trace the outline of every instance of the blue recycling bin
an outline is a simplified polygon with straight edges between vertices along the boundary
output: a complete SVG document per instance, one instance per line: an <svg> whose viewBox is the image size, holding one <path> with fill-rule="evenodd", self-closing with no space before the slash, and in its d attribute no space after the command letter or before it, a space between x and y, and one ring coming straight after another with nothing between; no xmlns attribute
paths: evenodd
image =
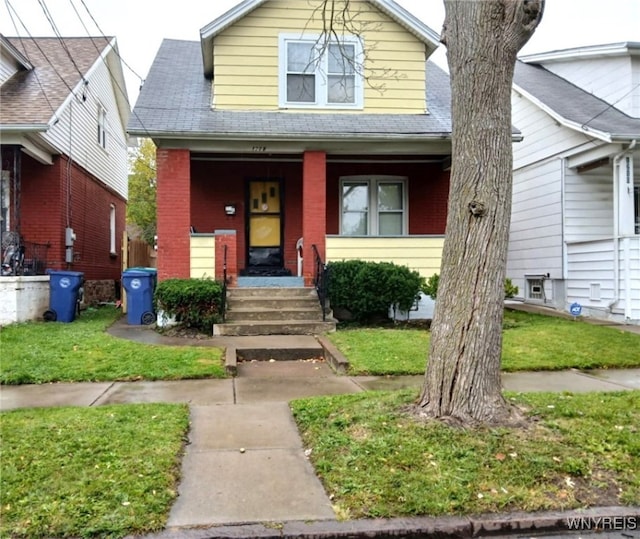
<svg viewBox="0 0 640 539"><path fill-rule="evenodd" d="M153 268L131 268L123 271L122 278L122 283L127 293L127 321L129 325L148 325L153 323L156 318L154 312L154 302L153 298L157 276L157 271Z"/></svg>
<svg viewBox="0 0 640 539"><path fill-rule="evenodd" d="M49 270L48 273L50 277L50 293L49 310L45 311L43 318L48 321L55 321L69 323L74 321L77 310L79 291L84 281L84 274L81 272Z"/></svg>

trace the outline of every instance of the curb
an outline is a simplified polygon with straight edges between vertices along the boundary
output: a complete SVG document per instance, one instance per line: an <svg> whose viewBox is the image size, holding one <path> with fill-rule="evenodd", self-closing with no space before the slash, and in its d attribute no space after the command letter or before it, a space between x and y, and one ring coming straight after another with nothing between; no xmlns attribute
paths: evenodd
<svg viewBox="0 0 640 539"><path fill-rule="evenodd" d="M243 538L266 539L326 539L387 538L416 539L420 538L457 539L473 538L478 536L520 534L528 532L538 533L569 532L622 532L626 530L632 533L629 537L640 537L640 506L625 507L615 506L611 507L597 507L579 510L528 513L520 512L462 517L416 517L410 518L304 522L294 521L256 524L228 525L206 528L191 528L169 529L157 534L145 535L144 539L239 539Z"/></svg>

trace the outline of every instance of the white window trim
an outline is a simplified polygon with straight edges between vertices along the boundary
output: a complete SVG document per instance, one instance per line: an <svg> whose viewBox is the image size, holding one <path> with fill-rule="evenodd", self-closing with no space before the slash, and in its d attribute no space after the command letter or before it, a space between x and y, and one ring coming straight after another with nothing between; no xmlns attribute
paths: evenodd
<svg viewBox="0 0 640 539"><path fill-rule="evenodd" d="M409 210L408 203L408 179L406 176L386 175L353 175L351 176L341 176L339 183L340 194L339 195L339 228L341 236L350 237L383 237L387 238L408 236L408 214ZM343 187L346 182L351 183L368 183L369 187L369 202L367 230L370 232L366 235L346 235L343 231ZM400 236L394 235L380 235L378 229L378 211L377 186L382 183L403 183L403 200L402 233Z"/></svg>
<svg viewBox="0 0 640 539"><path fill-rule="evenodd" d="M297 108L341 109L360 110L364 108L364 98L362 68L356 69L354 80L354 103L327 103L328 95L327 88L328 84L327 53L320 60L321 66L314 71L315 77L315 93L316 101L312 103L290 102L286 101L287 91L287 42L316 43L320 41L321 35L279 34L279 41L278 75L279 91L279 107L284 109ZM362 67L364 60L362 39L355 36L342 36L342 42L346 44L354 44L356 64Z"/></svg>
<svg viewBox="0 0 640 539"><path fill-rule="evenodd" d="M117 255L116 250L116 208L115 204L110 204L109 222L110 238L110 255Z"/></svg>
<svg viewBox="0 0 640 539"><path fill-rule="evenodd" d="M98 134L97 141L99 146L106 151L107 147L107 112L105 108L100 104L98 104L97 124L98 128Z"/></svg>

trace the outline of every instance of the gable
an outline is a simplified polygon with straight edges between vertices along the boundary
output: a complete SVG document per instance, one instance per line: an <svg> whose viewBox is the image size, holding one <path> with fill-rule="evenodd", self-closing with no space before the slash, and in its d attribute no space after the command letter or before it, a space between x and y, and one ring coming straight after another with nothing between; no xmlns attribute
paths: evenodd
<svg viewBox="0 0 640 539"><path fill-rule="evenodd" d="M296 36L313 44L323 33L322 15L317 6L321 3L303 2L294 3L284 0L271 0L260 2L244 2L245 10L241 16L231 17L233 24L224 25L225 16L201 30L205 69L210 65L213 79L213 107L224 110L282 110L282 96L278 86L282 81L282 36ZM364 49L364 58L361 71L363 78L363 105L357 110L376 113L425 113L425 71L426 59L436 46L424 36L420 37L379 8L376 4L392 5L396 3L349 0L350 15L348 27L337 32L340 39L360 38Z"/></svg>

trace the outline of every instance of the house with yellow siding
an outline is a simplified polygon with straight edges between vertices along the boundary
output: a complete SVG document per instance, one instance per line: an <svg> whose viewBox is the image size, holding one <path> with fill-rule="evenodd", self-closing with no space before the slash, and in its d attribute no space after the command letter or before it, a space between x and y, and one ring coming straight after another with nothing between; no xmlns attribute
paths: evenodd
<svg viewBox="0 0 640 539"><path fill-rule="evenodd" d="M135 106L129 126L130 135L152 138L157 147L158 277L222 277L224 269L230 287L243 284L243 279L273 284L275 278L297 278L308 287L313 281L318 263L355 258L404 264L428 277L439 270L445 226L451 156L450 88L448 75L428 59L439 45L439 36L393 0L356 0L329 2L318 0L245 0L200 30L200 41L164 40Z"/></svg>

